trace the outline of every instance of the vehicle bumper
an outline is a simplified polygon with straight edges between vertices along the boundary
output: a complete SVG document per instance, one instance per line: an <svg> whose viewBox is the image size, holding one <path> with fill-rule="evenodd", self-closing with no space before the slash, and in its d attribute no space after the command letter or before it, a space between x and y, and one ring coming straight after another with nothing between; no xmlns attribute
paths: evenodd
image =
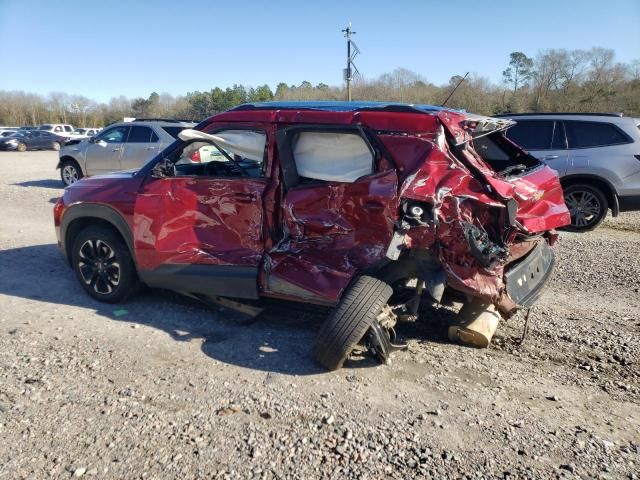
<svg viewBox="0 0 640 480"><path fill-rule="evenodd" d="M633 211L640 210L640 195L630 195L628 196L622 196L618 197L620 207L619 208L619 212Z"/></svg>
<svg viewBox="0 0 640 480"><path fill-rule="evenodd" d="M0 146L0 151L12 151L17 150L18 145L16 144L3 144L1 145Z"/></svg>
<svg viewBox="0 0 640 480"><path fill-rule="evenodd" d="M541 295L552 273L555 263L555 257L553 252L547 241L543 241L538 244L526 257L505 269L504 280L506 291L511 300L518 306L527 308L533 305Z"/></svg>

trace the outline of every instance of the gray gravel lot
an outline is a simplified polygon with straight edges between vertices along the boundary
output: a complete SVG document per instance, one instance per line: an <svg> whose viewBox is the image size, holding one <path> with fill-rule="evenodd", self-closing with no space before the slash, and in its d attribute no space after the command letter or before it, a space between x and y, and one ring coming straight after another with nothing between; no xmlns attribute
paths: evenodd
<svg viewBox="0 0 640 480"><path fill-rule="evenodd" d="M532 314L532 331L522 347L516 345L524 324L521 316L502 323L492 346L485 351L466 348L446 342L446 324L454 318L457 305L436 308L425 304L419 323L400 326L399 334L410 343L408 351L395 354L392 365L377 367L371 361L355 361L335 373L322 373L309 359L310 343L324 314L285 304L275 305L253 323L228 311L212 310L169 292L145 291L121 307L95 303L82 290L56 249L51 203L62 193L54 152L5 152L1 153L0 210L0 479L94 477L120 479L155 478L185 479L206 478L638 478L640 466L640 214L625 214L589 234L561 234L555 278Z"/></svg>

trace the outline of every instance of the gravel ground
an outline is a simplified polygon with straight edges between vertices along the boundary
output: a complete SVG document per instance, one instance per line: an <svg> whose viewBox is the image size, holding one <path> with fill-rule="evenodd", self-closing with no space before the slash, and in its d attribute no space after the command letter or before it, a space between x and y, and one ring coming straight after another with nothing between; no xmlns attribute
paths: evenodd
<svg viewBox="0 0 640 480"><path fill-rule="evenodd" d="M94 477L119 479L156 478L554 478L638 478L640 467L640 340L640 214L625 214L589 234L563 234L557 248L557 270L549 288L532 313L530 335L518 346L523 324L521 315L501 325L492 347L481 351L447 343L446 328L459 306L423 307L421 320L398 329L410 348L395 355L391 365L379 367L365 359L351 361L344 370L322 373L309 359L309 346L324 314L284 304L275 305L252 323L227 311L210 309L168 292L145 291L121 307L96 303L83 292L56 249L51 205L61 193L54 152L1 153L0 305L0 479Z"/></svg>

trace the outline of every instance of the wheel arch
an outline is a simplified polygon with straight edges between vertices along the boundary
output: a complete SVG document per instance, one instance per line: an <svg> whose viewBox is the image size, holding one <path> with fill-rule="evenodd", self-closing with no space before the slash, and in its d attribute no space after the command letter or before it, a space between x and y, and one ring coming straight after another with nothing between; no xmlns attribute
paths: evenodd
<svg viewBox="0 0 640 480"><path fill-rule="evenodd" d="M570 185L584 183L600 189L606 197L609 204L609 208L612 210L612 216L615 217L619 215L620 209L618 197L615 188L610 182L603 178L598 176L586 174L575 174L571 175L565 176L560 179L562 187L565 188Z"/></svg>
<svg viewBox="0 0 640 480"><path fill-rule="evenodd" d="M70 161L75 163L83 174L84 176L85 172L83 170L81 163L74 157L70 155L64 155L59 158L59 161L56 166L56 169L60 169L65 161Z"/></svg>
<svg viewBox="0 0 640 480"><path fill-rule="evenodd" d="M64 214L61 223L61 237L64 243L63 251L68 261L71 262L71 246L76 235L83 229L91 225L100 225L111 229L121 237L128 249L136 266L135 257L135 251L133 247L133 237L129 226L120 213L111 207L103 205L91 204L78 204L69 208Z"/></svg>

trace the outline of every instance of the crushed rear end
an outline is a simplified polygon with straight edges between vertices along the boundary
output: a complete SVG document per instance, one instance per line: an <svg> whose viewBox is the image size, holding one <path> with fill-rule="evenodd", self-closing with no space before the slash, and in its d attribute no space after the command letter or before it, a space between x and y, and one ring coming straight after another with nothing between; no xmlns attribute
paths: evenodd
<svg viewBox="0 0 640 480"><path fill-rule="evenodd" d="M501 133L514 122L444 110L436 114L440 126L434 133L409 135L404 141L412 144L412 150L426 153L423 162L402 180L401 194L402 223L388 254L398 260L403 250L432 251L446 275L446 286L493 306L506 318L521 308L531 306L539 296L553 269L554 257L551 247L557 239L554 229L569 224L570 217L564 201L557 173L512 143ZM439 301L444 287L431 285L431 295ZM381 139L391 150L395 147L393 138L382 135ZM431 259L419 268L433 271L434 267ZM399 170L411 171L410 165L402 165Z"/></svg>

